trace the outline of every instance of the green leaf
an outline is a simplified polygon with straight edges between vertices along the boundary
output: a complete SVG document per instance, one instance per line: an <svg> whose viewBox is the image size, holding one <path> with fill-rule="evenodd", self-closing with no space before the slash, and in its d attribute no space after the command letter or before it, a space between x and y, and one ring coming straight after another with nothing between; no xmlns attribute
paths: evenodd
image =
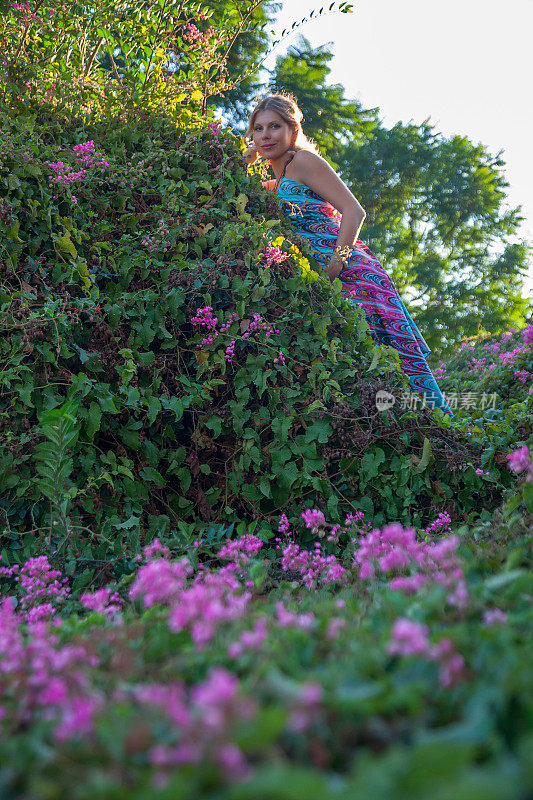
<svg viewBox="0 0 533 800"><path fill-rule="evenodd" d="M92 439L94 435L100 428L102 416L102 410L98 403L92 400L88 413L88 418L86 424L86 429L88 437Z"/></svg>
<svg viewBox="0 0 533 800"><path fill-rule="evenodd" d="M267 477L262 477L259 482L259 488L261 492L265 497L270 498L272 497L270 481Z"/></svg>
<svg viewBox="0 0 533 800"><path fill-rule="evenodd" d="M147 421L150 426L153 423L162 409L162 405L159 399L153 396L148 402L147 413Z"/></svg>

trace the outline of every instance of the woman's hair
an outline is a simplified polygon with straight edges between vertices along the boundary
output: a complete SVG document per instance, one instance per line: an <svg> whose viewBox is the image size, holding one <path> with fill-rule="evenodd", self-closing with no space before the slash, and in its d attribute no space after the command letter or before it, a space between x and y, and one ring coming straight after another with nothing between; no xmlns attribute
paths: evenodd
<svg viewBox="0 0 533 800"><path fill-rule="evenodd" d="M308 150L314 153L318 152L316 144L311 140L307 138L302 129L301 122L303 115L294 96L287 93L275 93L261 98L251 113L249 120L248 127L245 134L245 139L253 138L253 133L256 117L259 112L267 110L271 110L277 112L296 132L296 138L293 148L296 150Z"/></svg>

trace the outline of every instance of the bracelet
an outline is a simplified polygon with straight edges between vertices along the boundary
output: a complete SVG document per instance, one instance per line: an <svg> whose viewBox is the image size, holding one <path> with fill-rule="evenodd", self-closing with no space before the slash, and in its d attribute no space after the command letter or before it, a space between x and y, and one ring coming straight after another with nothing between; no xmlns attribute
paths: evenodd
<svg viewBox="0 0 533 800"><path fill-rule="evenodd" d="M332 257L337 257L341 261L343 265L347 264L351 248L347 247L343 247L337 246L332 254Z"/></svg>

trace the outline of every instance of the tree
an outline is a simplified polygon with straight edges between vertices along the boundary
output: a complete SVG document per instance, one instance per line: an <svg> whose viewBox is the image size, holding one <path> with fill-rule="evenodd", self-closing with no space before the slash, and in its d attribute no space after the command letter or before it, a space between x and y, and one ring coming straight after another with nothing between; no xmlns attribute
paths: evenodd
<svg viewBox="0 0 533 800"><path fill-rule="evenodd" d="M264 57L269 45L269 37L266 27L274 22L275 15L281 7L281 2L263 2L256 8L249 23L237 39L229 55L226 66L229 82L235 84L233 88L211 98L210 105L218 109L235 125L242 125L247 118L253 97L261 88L260 63ZM231 0L210 0L206 5L213 9L212 24L238 22L239 6Z"/></svg>
<svg viewBox="0 0 533 800"><path fill-rule="evenodd" d="M356 145L370 135L372 131L378 124L377 109L364 109L358 101L349 100L344 97L344 87L340 84L328 84L327 80L331 70L329 64L334 55L324 45L314 49L305 37L300 37L298 44L289 48L286 54L277 58L275 67L270 76L269 87L270 91L283 90L295 95L304 114L304 127L306 134L316 141L323 156L335 166L344 150L343 144Z"/></svg>

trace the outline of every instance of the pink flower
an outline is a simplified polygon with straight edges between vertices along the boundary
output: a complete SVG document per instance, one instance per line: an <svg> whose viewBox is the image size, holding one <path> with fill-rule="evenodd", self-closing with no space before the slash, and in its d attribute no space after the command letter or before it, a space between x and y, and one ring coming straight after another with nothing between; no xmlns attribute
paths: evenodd
<svg viewBox="0 0 533 800"><path fill-rule="evenodd" d="M309 509L302 513L301 516L305 524L308 529L319 529L317 528L325 524L325 517L322 511L315 509Z"/></svg>
<svg viewBox="0 0 533 800"><path fill-rule="evenodd" d="M250 718L255 712L255 705L242 696L238 680L235 675L220 667L211 669L204 681L192 687L188 693L181 683L135 687L135 700L148 706L153 705L163 710L175 725L180 739L177 745L155 745L149 752L149 762L161 769L160 778L163 783L166 775L163 769L175 766L205 762L207 758L221 766L230 780L240 779L249 774L249 767L239 748L231 741L233 724L238 720Z"/></svg>
<svg viewBox="0 0 533 800"><path fill-rule="evenodd" d="M514 374L514 376L518 378L522 384L526 383L528 379L532 377L532 373L531 373L526 370L515 370L513 374Z"/></svg>
<svg viewBox="0 0 533 800"><path fill-rule="evenodd" d="M302 686L301 695L303 702L307 705L313 706L318 704L322 701L323 695L323 688L318 682L307 682Z"/></svg>
<svg viewBox="0 0 533 800"><path fill-rule="evenodd" d="M289 522L287 516L283 513L282 512L279 523L278 532L283 533L287 533L289 530Z"/></svg>
<svg viewBox="0 0 533 800"><path fill-rule="evenodd" d="M21 609L35 608L30 618L35 620L54 613L56 609L49 605L62 602L70 596L70 590L66 587L67 579L62 577L62 572L52 569L45 555L28 559L21 568L17 579L22 590Z"/></svg>
<svg viewBox="0 0 533 800"><path fill-rule="evenodd" d="M392 579L389 585L391 589L396 589L401 590L409 594L414 594L429 582L429 578L422 574L418 574L410 576L400 576Z"/></svg>
<svg viewBox="0 0 533 800"><path fill-rule="evenodd" d="M439 672L439 681L441 685L446 688L460 681L463 676L465 664L463 657L459 654L455 653L442 663Z"/></svg>
<svg viewBox="0 0 533 800"><path fill-rule="evenodd" d="M64 702L68 694L67 686L64 679L57 677L53 677L39 695L39 703L44 706L49 705L56 705Z"/></svg>
<svg viewBox="0 0 533 800"><path fill-rule="evenodd" d="M202 683L198 684L192 689L191 696L193 703L208 710L213 707L229 703L235 698L239 690L239 686L237 677L221 667L212 668L207 679Z"/></svg>
<svg viewBox="0 0 533 800"><path fill-rule="evenodd" d="M398 522L379 529L372 530L357 541L358 546L354 551L354 561L359 567L359 575L362 580L376 580L376 565L383 573L404 571L412 573L404 576L399 575L391 580L390 588L401 589L410 593L417 590L433 581L442 585L449 591L447 599L450 604L461 607L466 603L466 586L462 570L456 552L459 542L456 536L449 536L437 542L417 541L415 528L404 528ZM434 522L433 526L447 524L448 515Z"/></svg>
<svg viewBox="0 0 533 800"><path fill-rule="evenodd" d="M62 741L89 734L93 729L93 719L96 712L101 706L101 700L95 696L90 697L78 696L72 698L67 705L62 705L62 713L60 722L54 732L55 736L58 741Z"/></svg>
<svg viewBox="0 0 533 800"><path fill-rule="evenodd" d="M288 254L283 252L278 246L266 248L265 254L266 262L265 266L270 267L274 263L282 263L288 256Z"/></svg>
<svg viewBox="0 0 533 800"><path fill-rule="evenodd" d="M194 23L184 23L182 36L185 41L194 46L199 38L200 40L202 36L201 32Z"/></svg>
<svg viewBox="0 0 533 800"><path fill-rule="evenodd" d="M381 571L385 573L407 567L410 563L410 558L406 551L401 548L395 548L393 547L383 556L378 561Z"/></svg>
<svg viewBox="0 0 533 800"><path fill-rule="evenodd" d="M394 623L391 635L391 639L387 648L388 652L392 655L424 655L429 652L428 627L405 618L399 618Z"/></svg>
<svg viewBox="0 0 533 800"><path fill-rule="evenodd" d="M281 363L279 364L284 365L286 364L286 360L282 350L280 349L278 352L278 356L274 359L274 363Z"/></svg>
<svg viewBox="0 0 533 800"><path fill-rule="evenodd" d="M524 334L524 341L527 345L533 343L533 324L528 326L529 327L525 329Z"/></svg>
<svg viewBox="0 0 533 800"><path fill-rule="evenodd" d="M121 611L122 601L118 593L111 594L110 587L104 587L92 593L85 593L80 597L80 601L83 606L88 609L100 613L104 613L110 616Z"/></svg>
<svg viewBox="0 0 533 800"><path fill-rule="evenodd" d="M280 627L284 628L297 627L303 629L309 629L312 625L315 619L314 615L311 611L305 614L299 614L289 609L286 609L282 601L276 601L276 611L277 621Z"/></svg>
<svg viewBox="0 0 533 800"><path fill-rule="evenodd" d="M387 649L390 654L403 656L418 655L430 661L436 661L439 665L439 683L446 688L456 683L464 677L465 664L462 656L455 652L453 642L449 639L443 639L434 646L430 645L427 626L404 618L400 618L395 621Z"/></svg>
<svg viewBox="0 0 533 800"><path fill-rule="evenodd" d="M152 559L158 554L167 559L170 555L170 551L169 548L161 544L158 537L154 537L154 538L150 545L145 546L143 549L143 553L144 557L147 561Z"/></svg>
<svg viewBox="0 0 533 800"><path fill-rule="evenodd" d="M36 622L40 620L46 619L56 614L56 610L54 606L50 603L45 603L36 606L28 610L26 615L26 619L29 624Z"/></svg>
<svg viewBox="0 0 533 800"><path fill-rule="evenodd" d="M449 529L451 522L451 518L447 512L441 512L434 521L426 529L426 533L431 533L441 529Z"/></svg>
<svg viewBox="0 0 533 800"><path fill-rule="evenodd" d="M240 566L247 565L250 561L250 557L256 554L263 546L263 542L257 537L251 534L246 534L239 539L230 541L226 544L222 546L218 552L218 558L225 560L231 560L236 567L238 563Z"/></svg>
<svg viewBox="0 0 533 800"><path fill-rule="evenodd" d="M483 615L483 621L486 625L503 624L507 623L507 614L499 608L493 608L485 611Z"/></svg>
<svg viewBox="0 0 533 800"><path fill-rule="evenodd" d="M292 542L282 548L282 559L281 566L284 571L293 570L299 572L305 585L309 588L315 588L318 582L324 584L345 582L348 578L346 571L338 561L334 555L324 556L319 542L316 542L314 551L301 550L296 543Z"/></svg>
<svg viewBox="0 0 533 800"><path fill-rule="evenodd" d="M364 519L364 512L359 510L353 514L349 513L345 519L344 525L347 526L351 525L357 522L362 522Z"/></svg>
<svg viewBox="0 0 533 800"><path fill-rule="evenodd" d="M228 743L219 747L217 751L217 760L222 767L228 780L243 780L251 776L252 772L241 750L234 744Z"/></svg>
<svg viewBox="0 0 533 800"><path fill-rule="evenodd" d="M338 636L341 630L345 627L346 623L345 619L341 617L334 617L329 620L327 630L326 636L328 640L335 640Z"/></svg>
<svg viewBox="0 0 533 800"><path fill-rule="evenodd" d="M255 621L252 630L244 631L240 634L238 642L232 643L227 650L230 657L239 657L245 649L250 649L259 650L266 637L266 621L263 617Z"/></svg>
<svg viewBox="0 0 533 800"><path fill-rule="evenodd" d="M523 446L508 455L509 469L516 473L520 473L528 468L531 461L531 457L529 451L528 446L524 444Z"/></svg>
<svg viewBox="0 0 533 800"><path fill-rule="evenodd" d="M142 597L144 606L149 608L158 603L167 604L177 598L184 587L186 579L192 570L188 559L184 558L177 562L172 563L162 558L158 558L141 567L137 573L129 593L130 600L135 600Z"/></svg>

